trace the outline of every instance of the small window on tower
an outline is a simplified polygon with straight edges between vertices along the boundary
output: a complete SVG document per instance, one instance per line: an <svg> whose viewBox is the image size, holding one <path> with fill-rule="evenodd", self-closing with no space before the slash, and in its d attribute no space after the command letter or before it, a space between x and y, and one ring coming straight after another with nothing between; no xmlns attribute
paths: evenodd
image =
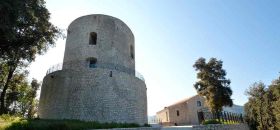
<svg viewBox="0 0 280 130"><path fill-rule="evenodd" d="M134 59L134 49L133 45L130 45L130 54L132 59Z"/></svg>
<svg viewBox="0 0 280 130"><path fill-rule="evenodd" d="M177 116L181 115L179 114L179 110L177 110Z"/></svg>
<svg viewBox="0 0 280 130"><path fill-rule="evenodd" d="M97 38L97 34L95 32L91 32L90 35L89 40L89 44L92 45L96 45Z"/></svg>
<svg viewBox="0 0 280 130"><path fill-rule="evenodd" d="M97 59L95 58L90 58L89 61L89 67L92 68L96 68Z"/></svg>
<svg viewBox="0 0 280 130"><path fill-rule="evenodd" d="M198 107L202 106L201 102L199 101L197 101L197 105Z"/></svg>

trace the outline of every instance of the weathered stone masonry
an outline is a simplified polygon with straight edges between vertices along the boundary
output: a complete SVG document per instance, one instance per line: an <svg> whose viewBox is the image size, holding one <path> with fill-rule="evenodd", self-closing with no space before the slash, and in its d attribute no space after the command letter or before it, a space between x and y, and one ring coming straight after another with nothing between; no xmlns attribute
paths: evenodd
<svg viewBox="0 0 280 130"><path fill-rule="evenodd" d="M142 124L147 123L147 99L145 82L141 79L135 76L135 65L134 38L133 34L126 24L120 20L111 16L101 15L89 15L78 18L71 23L68 28L65 52L62 70L55 71L48 74L44 77L41 93L39 107L39 114L40 118L51 119L78 119L88 121L134 123Z"/></svg>

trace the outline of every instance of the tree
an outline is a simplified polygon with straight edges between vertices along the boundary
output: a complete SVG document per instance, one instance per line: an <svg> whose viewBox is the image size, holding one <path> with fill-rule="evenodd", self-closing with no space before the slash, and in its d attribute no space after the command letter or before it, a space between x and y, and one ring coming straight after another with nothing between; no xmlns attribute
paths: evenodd
<svg viewBox="0 0 280 130"><path fill-rule="evenodd" d="M207 64L205 58L199 58L195 63L193 66L197 72L198 70L197 77L199 80L194 85L195 89L197 90L198 94L206 98L207 105L210 107L210 111L215 113L219 113L222 111L222 107L225 106L232 106L233 104L231 97L232 93L232 91L230 87L230 80L225 78L226 74L226 72L222 67L222 61L215 58L211 58Z"/></svg>
<svg viewBox="0 0 280 130"><path fill-rule="evenodd" d="M51 46L55 44L55 39L61 36L61 31L56 27L49 22L50 14L46 8L44 0L1 0L0 3L0 58L1 64L6 64L7 75L4 75L5 79L0 83L2 90L0 98L0 114L7 113L6 103L5 102L7 90L15 71L20 67L28 65L28 63L34 61L36 54L42 54Z"/></svg>
<svg viewBox="0 0 280 130"><path fill-rule="evenodd" d="M254 83L246 92L246 93L249 97L249 102L245 104L245 110L247 114L246 114L251 122L249 122L250 125L251 123L253 128L255 126L252 125L255 125L256 125L258 129L262 130L267 128L265 124L264 114L266 114L265 109L264 109L266 104L265 103L265 96L266 92L265 85L261 82L257 83Z"/></svg>
<svg viewBox="0 0 280 130"><path fill-rule="evenodd" d="M249 102L247 102L244 106L244 110L246 114L245 115L245 120L248 124L251 129L252 130L257 130L257 126L258 126L256 111L257 111L255 107L254 107L256 103L254 99L250 99L249 97Z"/></svg>
<svg viewBox="0 0 280 130"><path fill-rule="evenodd" d="M16 71L11 80L9 86L7 90L6 101L6 111L10 114L17 115L21 115L22 117L33 118L36 112L38 102L36 99L37 90L39 89L40 85L36 79L33 79L31 83L29 83L27 79L28 73L27 71L21 72Z"/></svg>
<svg viewBox="0 0 280 130"><path fill-rule="evenodd" d="M26 72L18 73L17 71L12 78L10 82L9 86L7 90L6 101L6 111L11 114L14 114L23 115L22 112L23 110L20 109L19 106L22 102L20 101L23 96L26 95L27 95L28 89L30 86L26 78L28 73Z"/></svg>
<svg viewBox="0 0 280 130"><path fill-rule="evenodd" d="M269 130L275 130L276 126L275 128L275 116L272 110L274 109L273 106L274 98L273 91L270 90L270 88L268 88L265 93L264 98L264 102L262 110L264 111L264 114L261 115L264 123L264 128L267 128Z"/></svg>
<svg viewBox="0 0 280 130"><path fill-rule="evenodd" d="M275 128L280 129L280 76L278 79L272 82L272 85L270 85L269 90L270 90L272 94L271 99L272 97L272 110L275 121L274 126L275 124ZM272 111L270 110L269 110L270 112Z"/></svg>
<svg viewBox="0 0 280 130"><path fill-rule="evenodd" d="M40 85L40 83L35 79L33 79L31 83L31 88L26 96L27 96L28 103L28 107L27 116L29 118L33 118L37 112L38 100L34 99L36 98L37 90L39 89Z"/></svg>
<svg viewBox="0 0 280 130"><path fill-rule="evenodd" d="M3 62L1 60L0 63L1 67L0 80L0 87L1 93L3 90L3 86L6 85L7 85L5 101L5 111L8 112L10 111L8 107L9 107L11 103L17 100L18 100L18 90L19 86L27 86L28 84L27 80L26 79L28 72L29 71L25 71L22 67L23 67L23 65L19 65L17 69L14 71L13 75L10 80L9 83L10 84L5 84L5 82L4 82L7 78L9 71L9 66Z"/></svg>
<svg viewBox="0 0 280 130"><path fill-rule="evenodd" d="M246 92L249 98L249 100L245 105L246 120L251 128L251 129L266 130L271 130L280 129L280 80L280 76L279 79L275 80L272 84L267 87L261 82L257 83L254 83Z"/></svg>

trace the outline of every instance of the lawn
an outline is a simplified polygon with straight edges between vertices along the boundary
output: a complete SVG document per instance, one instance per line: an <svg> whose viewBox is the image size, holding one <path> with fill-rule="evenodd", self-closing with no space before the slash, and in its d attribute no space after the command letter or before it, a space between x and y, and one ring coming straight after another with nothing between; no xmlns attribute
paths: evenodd
<svg viewBox="0 0 280 130"><path fill-rule="evenodd" d="M5 116L0 116L0 130L76 130L95 129L99 129L118 128L128 128L141 127L140 125L132 123L106 123L90 122L75 120L56 120L36 119L25 119L17 117L4 115ZM147 126L149 125L144 125Z"/></svg>

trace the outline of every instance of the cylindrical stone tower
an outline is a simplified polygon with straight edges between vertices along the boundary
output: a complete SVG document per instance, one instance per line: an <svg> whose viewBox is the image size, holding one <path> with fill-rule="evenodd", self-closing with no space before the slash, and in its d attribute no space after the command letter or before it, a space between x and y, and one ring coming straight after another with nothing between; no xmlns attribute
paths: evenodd
<svg viewBox="0 0 280 130"><path fill-rule="evenodd" d="M135 76L135 65L134 38L133 34L127 25L119 19L109 16L99 15L90 15L81 17L73 21L68 27L66 45L62 70L48 72L43 81L39 105L39 114L40 118L53 119L77 119L89 121L129 123L147 124L147 105L146 86L144 80Z"/></svg>

